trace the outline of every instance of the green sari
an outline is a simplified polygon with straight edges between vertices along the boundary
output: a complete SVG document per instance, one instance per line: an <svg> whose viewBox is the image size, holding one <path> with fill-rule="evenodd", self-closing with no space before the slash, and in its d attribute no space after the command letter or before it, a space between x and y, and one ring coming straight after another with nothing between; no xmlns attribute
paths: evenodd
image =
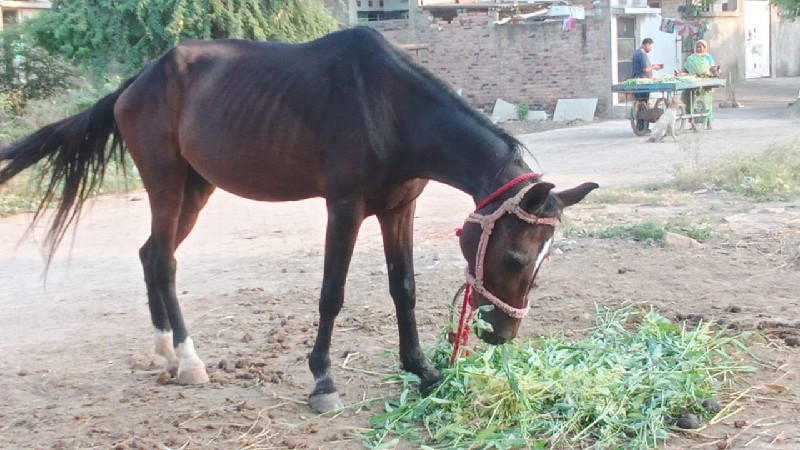
<svg viewBox="0 0 800 450"><path fill-rule="evenodd" d="M695 53L688 57L684 66L688 73L700 77L707 77L711 75L711 67L715 65L712 56L707 53L702 55ZM694 92L694 105L690 103L689 95L689 91L683 91L683 101L686 106L687 112L693 113L696 105L701 102L707 112L707 122L710 123L713 119L713 97L711 89L696 89Z"/></svg>

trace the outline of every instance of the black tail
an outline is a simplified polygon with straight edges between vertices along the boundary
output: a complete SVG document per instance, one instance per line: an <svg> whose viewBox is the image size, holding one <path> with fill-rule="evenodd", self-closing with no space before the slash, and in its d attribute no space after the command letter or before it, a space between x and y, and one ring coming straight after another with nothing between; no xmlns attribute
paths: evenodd
<svg viewBox="0 0 800 450"><path fill-rule="evenodd" d="M67 229L73 222L77 223L83 204L102 182L108 161L117 158L123 163L124 144L120 137L113 113L114 106L119 96L137 77L132 77L124 82L116 91L104 97L90 108L78 114L47 126L5 148L0 150L0 161L11 161L0 169L0 186L22 171L44 159L40 186L45 186L44 195L35 213L32 226L41 218L47 205L60 195L58 207L52 218L46 239L47 259L48 266ZM112 137L111 145L107 147L108 137Z"/></svg>

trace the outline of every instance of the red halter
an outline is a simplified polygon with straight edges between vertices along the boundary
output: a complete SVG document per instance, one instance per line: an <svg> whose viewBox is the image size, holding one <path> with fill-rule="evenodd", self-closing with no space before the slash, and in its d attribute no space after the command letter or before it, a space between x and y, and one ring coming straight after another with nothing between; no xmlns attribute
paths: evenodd
<svg viewBox="0 0 800 450"><path fill-rule="evenodd" d="M530 224L555 226L558 221L556 217L543 218L528 213L521 208L519 204L523 197L536 183L527 186L522 189L514 196L505 201L502 205L489 215L479 215L477 211L489 204L511 188L528 179L539 177L537 173L528 173L513 179L502 186L477 205L476 210L465 221L481 224L482 233L478 246L475 263L475 276L470 275L468 267L466 273L467 279L457 332L450 332L449 341L455 345L449 364L453 365L458 357L461 345L467 345L469 337L469 323L476 307L474 296L474 291L478 292L488 301L508 316L520 319L528 313L531 304L526 304L525 308L515 308L504 302L489 292L483 285L484 260L489 238L496 222L506 214L513 214L522 220ZM460 228L456 234L460 236Z"/></svg>

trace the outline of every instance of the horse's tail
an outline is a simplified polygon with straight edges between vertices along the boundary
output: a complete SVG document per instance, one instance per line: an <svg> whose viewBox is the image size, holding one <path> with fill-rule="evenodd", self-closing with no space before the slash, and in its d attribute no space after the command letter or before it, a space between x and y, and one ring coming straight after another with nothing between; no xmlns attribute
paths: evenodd
<svg viewBox="0 0 800 450"><path fill-rule="evenodd" d="M69 225L78 221L84 203L102 182L107 163L116 157L123 161L124 144L121 139L114 116L114 106L121 93L135 80L136 76L125 81L115 92L104 97L87 110L73 116L46 126L26 137L0 150L0 161L9 161L0 171L0 187L19 173L40 161L45 160L40 177L40 185L45 186L43 197L36 210L31 227L41 218L47 205L56 198L60 197L57 209L52 218L46 240L48 266ZM111 136L111 146L106 145Z"/></svg>

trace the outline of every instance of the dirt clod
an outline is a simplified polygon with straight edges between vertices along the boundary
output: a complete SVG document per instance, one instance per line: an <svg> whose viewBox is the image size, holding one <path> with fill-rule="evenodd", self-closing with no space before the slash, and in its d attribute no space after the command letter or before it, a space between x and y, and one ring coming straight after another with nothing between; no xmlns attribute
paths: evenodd
<svg viewBox="0 0 800 450"><path fill-rule="evenodd" d="M158 377L156 382L160 385L167 385L170 379L170 375L169 372L162 372Z"/></svg>
<svg viewBox="0 0 800 450"><path fill-rule="evenodd" d="M729 305L725 310L731 313L740 313L742 310L741 306L737 305Z"/></svg>
<svg viewBox="0 0 800 450"><path fill-rule="evenodd" d="M785 344L790 347L800 347L800 337L796 336L789 336L784 339Z"/></svg>

